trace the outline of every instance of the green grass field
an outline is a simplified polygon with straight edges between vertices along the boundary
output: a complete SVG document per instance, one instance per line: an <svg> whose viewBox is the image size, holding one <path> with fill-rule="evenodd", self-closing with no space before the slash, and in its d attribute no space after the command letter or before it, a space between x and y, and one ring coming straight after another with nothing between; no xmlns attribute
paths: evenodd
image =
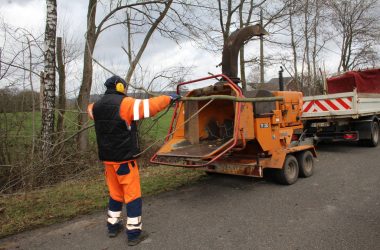
<svg viewBox="0 0 380 250"><path fill-rule="evenodd" d="M15 113L10 113L2 114L2 116L0 124L0 128L9 132L9 137L30 137L34 134L35 135L39 135L41 127L41 116L40 112L35 112L33 117L33 112L19 112ZM167 113L162 116L160 116L166 111L162 111L154 117L161 117L157 122L153 122L155 118L150 118L140 121L141 124L140 129L142 136L144 136L153 139L157 139L165 136L168 130L173 112L173 109L170 109ZM77 130L77 117L78 113L74 110L70 110L65 113L65 129L68 136L76 132ZM89 137L91 142L96 142L95 132L94 128L89 128ZM148 131L146 131L152 124L152 122L156 124ZM56 122L59 115L60 114L56 113ZM93 121L89 121L89 125L93 124Z"/></svg>
<svg viewBox="0 0 380 250"><path fill-rule="evenodd" d="M30 136L33 134L33 129L37 135L41 128L41 114L39 111L35 111L34 116L32 112L25 112L5 113L1 114L2 116L1 127L3 128L7 127L11 135ZM78 114L76 110L70 110L65 113L65 126L66 130L71 131L75 131L77 122L77 114ZM56 122L59 114L57 112L55 115L55 120Z"/></svg>
<svg viewBox="0 0 380 250"><path fill-rule="evenodd" d="M89 176L62 182L55 185L30 192L6 195L0 195L0 237L4 237L16 233L37 227L64 221L79 215L106 209L108 199L108 195L102 171L92 166L88 171L96 171L88 174L84 173L80 176ZM182 185L192 183L205 176L202 171L198 171L164 166L145 166L141 171L142 192L144 197L168 190L174 189ZM7 114L6 120L2 119L1 124L2 128L7 127L10 136L7 140L12 140L12 135L16 139L20 137L25 137L25 145L21 145L26 148L33 133L33 127L36 135L40 129L40 113L35 113L33 126L33 118L32 113L14 113L12 114ZM172 116L173 110L169 110L166 114L162 116L152 128L148 131L154 121L151 119L147 119L142 122L140 128L140 133L145 143L144 147L148 146L151 142L164 137L167 133ZM67 112L65 115L65 121L67 132L66 137L75 132L76 128L76 112ZM96 142L94 128L90 128L90 141L94 146ZM14 147L19 145L10 141Z"/></svg>
<svg viewBox="0 0 380 250"><path fill-rule="evenodd" d="M174 110L170 109L167 113L162 116L161 115L166 111L163 111L155 116L156 117L160 117L160 118L156 123L153 118L151 118L143 120L141 125L140 128L140 136L143 137L147 137L153 140L156 140L165 137L167 134ZM154 122L155 124L149 131L147 131L151 126Z"/></svg>

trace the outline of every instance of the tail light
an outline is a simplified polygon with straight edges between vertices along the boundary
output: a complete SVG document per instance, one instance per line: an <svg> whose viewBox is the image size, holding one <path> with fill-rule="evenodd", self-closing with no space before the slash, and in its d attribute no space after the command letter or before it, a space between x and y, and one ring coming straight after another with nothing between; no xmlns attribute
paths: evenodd
<svg viewBox="0 0 380 250"><path fill-rule="evenodd" d="M348 133L344 134L343 138L346 140L356 140L357 138L357 134L355 133Z"/></svg>

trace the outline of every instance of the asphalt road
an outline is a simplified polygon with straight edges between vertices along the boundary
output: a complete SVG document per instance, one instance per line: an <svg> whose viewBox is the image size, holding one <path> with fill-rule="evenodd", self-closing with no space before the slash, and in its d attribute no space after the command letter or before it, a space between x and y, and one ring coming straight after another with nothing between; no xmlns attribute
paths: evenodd
<svg viewBox="0 0 380 250"><path fill-rule="evenodd" d="M212 176L193 185L144 199L143 223L145 230L150 231L150 238L140 244L136 249L362 249L380 249L380 147L376 148L359 147L352 145L323 145L318 147L319 154L314 175L306 179L299 179L293 186L281 186L269 181L241 177L221 176ZM105 213L98 213L68 222L20 234L0 241L0 246L7 249L122 249L127 248L123 233L114 239L107 238L105 232Z"/></svg>

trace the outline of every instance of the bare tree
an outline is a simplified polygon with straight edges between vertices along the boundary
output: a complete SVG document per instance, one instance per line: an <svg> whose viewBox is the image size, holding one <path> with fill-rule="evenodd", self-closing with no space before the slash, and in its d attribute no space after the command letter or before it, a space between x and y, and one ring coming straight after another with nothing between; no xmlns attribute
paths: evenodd
<svg viewBox="0 0 380 250"><path fill-rule="evenodd" d="M3 189L3 185L7 185L21 187L30 187L34 179L31 174L24 174L31 166L36 158L37 144L39 138L38 134L39 127L36 120L36 110L38 106L39 99L39 95L34 89L34 81L39 79L39 72L43 68L42 59L43 52L41 46L43 43L42 36L35 36L28 31L22 28L14 28L2 22L0 38L3 42L1 46L3 48L0 63L2 69L0 77L1 81L0 128L0 165L2 165L2 171L0 171L0 193ZM25 124L31 124L30 130L27 130L28 126ZM18 184L14 185L16 179Z"/></svg>
<svg viewBox="0 0 380 250"><path fill-rule="evenodd" d="M379 32L380 26L378 20L378 15L375 8L378 1L376 0L363 0L341 1L335 0L327 2L331 12L331 21L336 33L335 40L340 48L340 60L338 68L338 71L345 71L359 67L363 67L373 65L378 57L375 46L379 43Z"/></svg>
<svg viewBox="0 0 380 250"><path fill-rule="evenodd" d="M64 61L63 60L62 37L57 37L57 58L59 82L58 87L59 85L58 102L58 114L59 112L57 123L57 132L60 138L61 137L63 136L62 132L64 131L64 119L66 104L66 87L65 89L66 81L66 77Z"/></svg>
<svg viewBox="0 0 380 250"><path fill-rule="evenodd" d="M320 52L325 49L325 45L330 38L329 33L330 28L325 17L327 12L322 0L309 0L303 3L292 0L284 2L288 2L286 23L288 26L282 31L284 35L288 34L287 38L288 42L284 43L277 43L277 45L284 49L280 56L280 61L286 71L293 79L298 90L308 94L314 93L319 82L318 70L318 66L323 58L320 57Z"/></svg>
<svg viewBox="0 0 380 250"><path fill-rule="evenodd" d="M47 14L45 32L44 70L42 77L43 79L43 96L42 107L43 109L41 113L42 117L41 121L42 123L41 129L42 149L43 156L46 160L49 155L53 144L54 121L55 119L55 54L56 38L57 16L57 7L56 0L46 0L47 10Z"/></svg>
<svg viewBox="0 0 380 250"><path fill-rule="evenodd" d="M147 47L148 43L157 27L167 14L167 13L171 6L174 0L170 0L165 3L165 6L163 10L158 17L154 20L145 36L143 41L135 57L132 60L131 54L132 56L132 51L129 51L128 55L130 60L130 63L129 68L127 74L125 78L126 82L130 82L133 74L135 70L137 64L140 60L142 55ZM130 28L130 21L128 21L129 30Z"/></svg>
<svg viewBox="0 0 380 250"><path fill-rule="evenodd" d="M313 77L313 82L315 83L317 80L317 58L318 48L317 50L318 44L318 28L320 20L320 5L319 0L314 0L314 19L312 29L313 40L312 57Z"/></svg>
<svg viewBox="0 0 380 250"><path fill-rule="evenodd" d="M97 0L89 0L88 10L87 15L87 24L86 41L84 54L83 65L83 69L82 82L79 93L77 101L79 110L86 110L89 103L89 100L92 82L93 69L92 60L92 56L94 49L96 41L96 28L95 21L97 5ZM82 132L78 137L78 146L81 151L87 150L88 145L88 132ZM86 114L78 113L78 123L79 125L78 130L82 129L88 119Z"/></svg>
<svg viewBox="0 0 380 250"><path fill-rule="evenodd" d="M230 35L231 26L232 18L234 14L239 8L243 3L244 1L237 2L234 6L233 4L233 0L227 0L227 5L226 3L227 11L223 11L224 6L222 4L221 0L216 0L218 1L219 15L219 19L220 27L223 37L223 44L225 44L229 35ZM225 16L225 21L224 19Z"/></svg>
<svg viewBox="0 0 380 250"><path fill-rule="evenodd" d="M309 19L311 15L310 14L310 5L311 5L309 0L306 0L304 4L304 8L303 12L304 16L304 34L303 32L304 38L304 61L302 69L302 72L304 72L304 67L305 63L306 63L307 72L306 74L306 78L303 78L303 82L306 79L308 89L310 94L311 76L311 72L310 51L310 41L309 43L310 37L309 31L310 27L310 24L309 26L310 21Z"/></svg>
<svg viewBox="0 0 380 250"><path fill-rule="evenodd" d="M84 57L83 76L79 94L77 100L79 111L85 111L89 103L89 100L92 83L93 64L92 59L93 61L92 53L93 54L96 42L102 32L117 25L128 24L130 25L130 19L128 15L125 15L125 18L121 20L115 17L117 14L129 9L133 9L141 13L151 21L151 31L149 31L143 42L141 47L135 58L132 59L132 53L129 54L129 58L131 63L127 74L127 78L131 78L135 68L150 39L150 38L157 26L163 19L173 1L144 1L128 4L128 1L111 1L108 12L100 21L97 26L95 22L97 5L97 0L90 0L88 5L87 22L86 42L85 47ZM142 8L151 5L157 5L164 6L163 12L156 18L153 16L149 16L142 10L137 8L142 6ZM78 134L78 147L80 151L85 151L88 147L88 131L84 131ZM78 118L79 130L87 123L88 119L87 115L84 112L80 113Z"/></svg>
<svg viewBox="0 0 380 250"><path fill-rule="evenodd" d="M57 33L59 37L57 37L57 44L56 53L58 80L58 99L56 111L58 116L57 119L56 133L60 141L65 135L65 118L67 97L66 94L66 82L70 82L73 77L77 77L77 72L73 72L71 65L77 60L82 53L79 47L77 39L74 35L70 26L70 23L65 20L65 18L61 18L58 27Z"/></svg>
<svg viewBox="0 0 380 250"><path fill-rule="evenodd" d="M289 21L290 35L291 39L290 43L292 51L293 61L293 69L294 71L293 78L296 82L297 87L300 91L302 88L302 80L300 83L298 76L298 64L297 51L298 43L295 36L295 32L293 19L296 13L296 4L294 0L290 1L289 10Z"/></svg>
<svg viewBox="0 0 380 250"><path fill-rule="evenodd" d="M240 29L244 27L246 27L251 24L252 17L254 9L258 8L259 7L266 2L265 0L258 3L259 4L254 4L254 0L248 0L249 8L247 13L245 18L244 15L243 10L245 5L245 1L241 0L239 8L239 27ZM246 75L245 68L246 63L245 58L245 54L244 45L243 45L240 50L239 54L240 72L240 77L243 91L246 91L247 87Z"/></svg>

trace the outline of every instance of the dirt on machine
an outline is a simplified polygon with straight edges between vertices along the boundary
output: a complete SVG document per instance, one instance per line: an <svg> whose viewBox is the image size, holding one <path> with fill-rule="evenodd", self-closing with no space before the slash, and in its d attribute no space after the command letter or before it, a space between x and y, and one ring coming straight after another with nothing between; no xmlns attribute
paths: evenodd
<svg viewBox="0 0 380 250"><path fill-rule="evenodd" d="M289 91L257 91L246 97L238 85L239 79L237 75L238 68L237 64L239 49L243 44L254 36L261 36L268 33L259 25L254 25L236 31L229 37L223 49L222 66L222 74L216 75L177 84L177 94L184 88L189 89L189 85L197 86L203 82L214 82L206 87L193 89L187 92L182 101L176 104L168 134L163 145L151 159L151 163L181 167L202 169L210 173L218 173L259 177L263 177L267 169L275 173L276 180L280 183L289 185L295 183L299 176L308 177L313 174L314 160L316 153L312 141L305 139L303 131L303 124L301 120L303 103L303 97L301 92Z"/></svg>

